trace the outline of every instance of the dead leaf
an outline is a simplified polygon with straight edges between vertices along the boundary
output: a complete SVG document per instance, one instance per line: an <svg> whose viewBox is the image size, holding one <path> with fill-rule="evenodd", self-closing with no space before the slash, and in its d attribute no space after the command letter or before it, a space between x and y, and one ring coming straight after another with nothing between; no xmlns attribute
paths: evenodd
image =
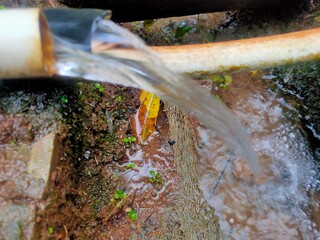
<svg viewBox="0 0 320 240"><path fill-rule="evenodd" d="M139 98L140 99L141 105L139 109L138 110L136 118L136 132L137 136L139 136L142 142L146 141L154 131L155 129L157 119L160 107L160 98L153 94L145 91L142 91Z"/></svg>

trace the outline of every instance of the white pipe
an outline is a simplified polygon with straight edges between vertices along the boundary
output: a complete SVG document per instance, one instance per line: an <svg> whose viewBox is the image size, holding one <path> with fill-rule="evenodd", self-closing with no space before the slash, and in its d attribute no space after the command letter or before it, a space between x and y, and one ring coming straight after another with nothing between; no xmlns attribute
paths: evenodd
<svg viewBox="0 0 320 240"><path fill-rule="evenodd" d="M163 60L167 67L176 72L183 73L188 73L201 71L218 72L243 69L260 69L299 62L303 61L312 60L320 58L320 28L315 29L272 36L246 39L225 42L201 44L162 47L152 47L155 53Z"/></svg>
<svg viewBox="0 0 320 240"><path fill-rule="evenodd" d="M151 47L154 51L164 62L169 68L176 72L182 73L186 73L202 71L217 72L242 69L258 69L293 63L303 61L316 59L320 57L320 29L313 29L304 31L272 36L216 43L200 44L177 46L171 46ZM51 36L46 20L40 9L12 9L0 11L0 78L16 78L31 77L52 76L55 72L54 65L55 61ZM117 56L130 58L129 49L112 49L106 50L110 54ZM131 58L143 58L133 51ZM104 51L96 45L93 49L94 52Z"/></svg>
<svg viewBox="0 0 320 240"><path fill-rule="evenodd" d="M55 62L51 35L46 20L40 9L12 9L0 11L0 78L13 78L32 77L51 76L54 72L54 62Z"/></svg>

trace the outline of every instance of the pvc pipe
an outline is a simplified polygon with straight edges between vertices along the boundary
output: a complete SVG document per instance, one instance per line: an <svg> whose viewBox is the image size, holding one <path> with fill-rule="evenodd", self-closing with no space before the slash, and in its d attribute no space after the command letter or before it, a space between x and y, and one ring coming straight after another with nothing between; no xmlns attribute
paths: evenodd
<svg viewBox="0 0 320 240"><path fill-rule="evenodd" d="M18 78L33 77L52 76L55 71L54 65L55 61L53 47L53 43L46 19L40 9L35 8L33 9L12 9L0 11L0 78Z"/></svg>
<svg viewBox="0 0 320 240"><path fill-rule="evenodd" d="M261 69L299 62L320 59L320 28L272 36L238 40L225 42L176 46L172 46L152 47L152 50L162 59L170 70L180 73L205 72L218 72L231 71L243 69Z"/></svg>
<svg viewBox="0 0 320 240"><path fill-rule="evenodd" d="M320 58L320 28L315 29L279 35L217 43L199 44L179 46L159 47L152 47L153 50L171 70L181 73L199 72L218 72L242 69L258 69L271 67ZM55 72L55 62L52 39L45 17L39 9L16 9L14 10L6 10L0 11L0 78L18 78L52 76ZM141 58L143 62L143 55L138 56L137 52L119 48L112 48L107 50L108 54L121 58ZM71 30L77 32L77 28Z"/></svg>

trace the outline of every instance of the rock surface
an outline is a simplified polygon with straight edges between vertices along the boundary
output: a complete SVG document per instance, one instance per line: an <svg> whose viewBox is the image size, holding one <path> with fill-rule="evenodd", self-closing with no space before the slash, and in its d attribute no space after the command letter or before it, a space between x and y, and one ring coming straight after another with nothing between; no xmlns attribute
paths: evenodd
<svg viewBox="0 0 320 240"><path fill-rule="evenodd" d="M22 0L18 1L14 0L0 0L0 5L1 5L5 7L55 7L61 5L57 0Z"/></svg>
<svg viewBox="0 0 320 240"><path fill-rule="evenodd" d="M50 133L30 144L6 144L0 145L0 149L1 153L0 158L0 220L0 239L32 239L32 237L35 221L36 208L40 203L44 192L48 183L51 168L51 163L55 163L58 155L57 153L58 147L55 133Z"/></svg>

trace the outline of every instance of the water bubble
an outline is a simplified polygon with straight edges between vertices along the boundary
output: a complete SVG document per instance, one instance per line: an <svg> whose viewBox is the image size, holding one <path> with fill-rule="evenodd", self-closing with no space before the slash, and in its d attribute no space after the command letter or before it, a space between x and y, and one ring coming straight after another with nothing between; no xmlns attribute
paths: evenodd
<svg viewBox="0 0 320 240"><path fill-rule="evenodd" d="M297 137L293 134L295 133L289 133L289 137L293 140Z"/></svg>
<svg viewBox="0 0 320 240"><path fill-rule="evenodd" d="M84 155L84 156L88 161L89 157L90 159L91 153L90 151L86 151Z"/></svg>

